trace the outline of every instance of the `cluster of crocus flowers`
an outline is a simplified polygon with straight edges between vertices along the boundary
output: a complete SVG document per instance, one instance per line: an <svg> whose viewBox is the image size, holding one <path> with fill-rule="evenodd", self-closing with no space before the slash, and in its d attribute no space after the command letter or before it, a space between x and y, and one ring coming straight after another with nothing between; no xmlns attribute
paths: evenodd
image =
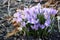
<svg viewBox="0 0 60 40"><path fill-rule="evenodd" d="M39 26L42 30L43 29L46 27L50 26L51 22L51 18L50 20L51 15L55 15L58 11L56 9L52 8L42 8L40 4L37 5L30 8L26 8L22 11L24 12L20 11L16 12L14 15L13 21L14 19L17 23L20 22L21 26L19 27L26 27L26 23L27 24L29 23L34 25L29 26L34 30L38 30ZM38 15L44 15L45 20L44 24L40 24L39 21L40 21L37 16Z"/></svg>

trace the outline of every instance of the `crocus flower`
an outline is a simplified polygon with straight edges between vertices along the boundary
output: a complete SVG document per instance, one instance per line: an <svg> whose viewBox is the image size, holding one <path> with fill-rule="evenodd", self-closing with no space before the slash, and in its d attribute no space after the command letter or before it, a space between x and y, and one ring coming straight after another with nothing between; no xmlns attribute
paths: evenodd
<svg viewBox="0 0 60 40"><path fill-rule="evenodd" d="M44 14L44 18L46 19L50 19L50 13L49 15L46 11Z"/></svg>
<svg viewBox="0 0 60 40"><path fill-rule="evenodd" d="M23 19L18 17L16 21L18 22L16 23L23 21L21 20Z"/></svg>
<svg viewBox="0 0 60 40"><path fill-rule="evenodd" d="M34 30L38 30L38 25L34 24L35 25L30 27Z"/></svg>
<svg viewBox="0 0 60 40"><path fill-rule="evenodd" d="M57 14L58 10L51 8L51 15L53 15Z"/></svg>
<svg viewBox="0 0 60 40"><path fill-rule="evenodd" d="M50 26L51 20L49 19L48 18L45 22L45 26L47 27Z"/></svg>
<svg viewBox="0 0 60 40"><path fill-rule="evenodd" d="M14 17L19 17L20 16L20 12L16 12L13 16Z"/></svg>
<svg viewBox="0 0 60 40"><path fill-rule="evenodd" d="M45 27L45 25L43 24L39 26L41 27L39 28L44 29Z"/></svg>

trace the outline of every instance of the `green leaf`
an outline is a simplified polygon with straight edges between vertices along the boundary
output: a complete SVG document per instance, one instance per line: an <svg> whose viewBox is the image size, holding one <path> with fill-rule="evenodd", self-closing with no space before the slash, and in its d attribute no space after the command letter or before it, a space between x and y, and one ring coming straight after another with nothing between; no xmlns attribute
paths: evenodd
<svg viewBox="0 0 60 40"><path fill-rule="evenodd" d="M39 20L40 24L44 24L46 19L45 20L44 15L37 15L37 17Z"/></svg>

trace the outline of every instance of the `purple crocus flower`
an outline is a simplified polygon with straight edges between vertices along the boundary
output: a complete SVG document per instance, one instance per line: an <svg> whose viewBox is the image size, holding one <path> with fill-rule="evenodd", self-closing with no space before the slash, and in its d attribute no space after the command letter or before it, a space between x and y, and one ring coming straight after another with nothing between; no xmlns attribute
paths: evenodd
<svg viewBox="0 0 60 40"><path fill-rule="evenodd" d="M44 18L46 19L50 19L50 14L46 13L44 13Z"/></svg>
<svg viewBox="0 0 60 40"><path fill-rule="evenodd" d="M39 28L44 29L45 27L45 25L43 24L39 26L41 27Z"/></svg>
<svg viewBox="0 0 60 40"><path fill-rule="evenodd" d="M18 12L13 15L14 16L13 21L14 19L17 23L23 20L22 19L21 17L20 19L20 13Z"/></svg>
<svg viewBox="0 0 60 40"><path fill-rule="evenodd" d="M20 12L16 12L13 16L14 17L19 17L20 16Z"/></svg>
<svg viewBox="0 0 60 40"><path fill-rule="evenodd" d="M21 20L23 19L18 17L17 19L17 23L23 21Z"/></svg>
<svg viewBox="0 0 60 40"><path fill-rule="evenodd" d="M52 20L48 19L46 20L44 25L47 27L50 25L51 21Z"/></svg>
<svg viewBox="0 0 60 40"><path fill-rule="evenodd" d="M30 12L28 10L24 10L25 16L26 19L30 18Z"/></svg>
<svg viewBox="0 0 60 40"><path fill-rule="evenodd" d="M13 18L13 21L17 21L17 18Z"/></svg>
<svg viewBox="0 0 60 40"><path fill-rule="evenodd" d="M38 25L34 24L35 25L30 27L34 30L38 30Z"/></svg>
<svg viewBox="0 0 60 40"><path fill-rule="evenodd" d="M44 14L43 14L45 18L46 19L50 19L50 12L48 11L51 11L47 8L43 8Z"/></svg>
<svg viewBox="0 0 60 40"><path fill-rule="evenodd" d="M35 30L38 30L38 25L34 25Z"/></svg>
<svg viewBox="0 0 60 40"><path fill-rule="evenodd" d="M51 8L51 15L53 15L57 14L58 10Z"/></svg>
<svg viewBox="0 0 60 40"><path fill-rule="evenodd" d="M24 27L26 26L26 24L23 20L23 22L21 22L21 26Z"/></svg>

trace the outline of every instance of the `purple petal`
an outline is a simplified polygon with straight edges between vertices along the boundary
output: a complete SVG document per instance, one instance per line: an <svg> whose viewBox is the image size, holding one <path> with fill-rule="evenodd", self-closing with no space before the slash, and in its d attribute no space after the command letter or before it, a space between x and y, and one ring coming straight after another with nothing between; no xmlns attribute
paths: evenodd
<svg viewBox="0 0 60 40"><path fill-rule="evenodd" d="M51 20L47 19L45 22L45 26L48 26L46 27L50 26Z"/></svg>
<svg viewBox="0 0 60 40"><path fill-rule="evenodd" d="M45 25L40 25L40 28L43 29L45 28Z"/></svg>

